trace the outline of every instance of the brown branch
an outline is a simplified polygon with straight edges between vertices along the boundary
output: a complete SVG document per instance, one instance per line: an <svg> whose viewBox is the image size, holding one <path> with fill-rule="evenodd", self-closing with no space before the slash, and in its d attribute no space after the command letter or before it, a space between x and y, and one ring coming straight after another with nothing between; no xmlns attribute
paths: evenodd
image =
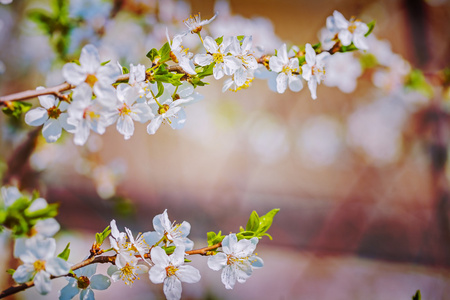
<svg viewBox="0 0 450 300"><path fill-rule="evenodd" d="M90 258L72 266L71 270L76 270L85 266L96 263L110 263L114 264L116 256L112 256L104 256L94 257ZM34 281L31 281L26 283L14 285L6 289L0 293L0 298L4 298L6 297L27 289L34 286ZM52 276L49 278L53 279L63 277L73 277L73 275L69 273L64 275L58 276Z"/></svg>
<svg viewBox="0 0 450 300"><path fill-rule="evenodd" d="M208 255L208 252L216 249L220 247L221 247L222 243L220 242L211 246L198 249L194 250L186 251L186 254L191 255L197 254L202 255Z"/></svg>

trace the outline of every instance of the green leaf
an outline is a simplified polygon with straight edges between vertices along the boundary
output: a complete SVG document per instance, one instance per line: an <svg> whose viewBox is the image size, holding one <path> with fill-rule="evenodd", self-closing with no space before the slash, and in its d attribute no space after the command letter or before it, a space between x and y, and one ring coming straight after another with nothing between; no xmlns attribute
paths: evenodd
<svg viewBox="0 0 450 300"><path fill-rule="evenodd" d="M58 253L58 257L64 259L66 261L68 260L70 253L70 248L69 250L70 243L70 241L66 246L64 250L59 254Z"/></svg>
<svg viewBox="0 0 450 300"><path fill-rule="evenodd" d="M146 55L151 61L153 63L154 63L156 58L159 57L159 53L158 53L157 49L154 48L150 50Z"/></svg>
<svg viewBox="0 0 450 300"><path fill-rule="evenodd" d="M96 233L95 237L97 245L102 245L104 241L109 235L111 231L110 228L109 224L101 233Z"/></svg>
<svg viewBox="0 0 450 300"><path fill-rule="evenodd" d="M5 271L12 276L12 274L13 276L16 270L12 269L9 269Z"/></svg>
<svg viewBox="0 0 450 300"><path fill-rule="evenodd" d="M260 217L260 225L258 231L258 236L262 237L271 226L273 221L274 216L278 213L280 209L273 209L266 214Z"/></svg>
<svg viewBox="0 0 450 300"><path fill-rule="evenodd" d="M163 63L170 60L171 59L170 54L171 50L170 46L168 42L166 42L162 47L159 52L161 57L159 62L162 63Z"/></svg>
<svg viewBox="0 0 450 300"><path fill-rule="evenodd" d="M109 61L102 62L101 65L102 66L104 66L110 62L112 60L107 60Z"/></svg>
<svg viewBox="0 0 450 300"><path fill-rule="evenodd" d="M256 211L253 211L250 216L246 226L246 231L255 231L255 233L258 229L260 224L260 220L258 215Z"/></svg>
<svg viewBox="0 0 450 300"><path fill-rule="evenodd" d="M315 50L320 49L321 45L320 41L319 43L313 45L312 48Z"/></svg>
<svg viewBox="0 0 450 300"><path fill-rule="evenodd" d="M410 90L417 91L430 99L433 95L433 89L429 83L427 82L425 77L421 70L417 69L414 70L413 69L409 75L408 75L405 83L405 87Z"/></svg>
<svg viewBox="0 0 450 300"><path fill-rule="evenodd" d="M412 300L421 300L421 294L420 290L417 290L416 293L412 298Z"/></svg>
<svg viewBox="0 0 450 300"><path fill-rule="evenodd" d="M11 101L13 102L9 102L8 106L2 108L2 111L7 115L20 119L22 114L26 112L31 108L32 104L27 102L15 101Z"/></svg>
<svg viewBox="0 0 450 300"><path fill-rule="evenodd" d="M123 74L129 74L129 71L127 67L123 66L122 65L122 70Z"/></svg>
<svg viewBox="0 0 450 300"><path fill-rule="evenodd" d="M243 43L242 42L245 37L245 35L240 35L238 37L237 35L237 39L239 40L239 42Z"/></svg>
<svg viewBox="0 0 450 300"><path fill-rule="evenodd" d="M374 20L367 24L367 25L369 28L366 34L365 33L365 37L369 36L373 30L375 26L376 21Z"/></svg>
<svg viewBox="0 0 450 300"><path fill-rule="evenodd" d="M156 96L155 97L157 98L161 96L163 94L164 90L164 85L161 83L163 82L157 81L158 92Z"/></svg>
<svg viewBox="0 0 450 300"><path fill-rule="evenodd" d="M366 54L361 55L359 59L361 66L364 69L362 70L369 69L376 67L378 64L378 62L376 56L371 53L364 53Z"/></svg>
<svg viewBox="0 0 450 300"><path fill-rule="evenodd" d="M207 238L208 246L211 246L219 243L226 237L221 235L221 231L220 230L217 234L213 232L208 232L207 234Z"/></svg>
<svg viewBox="0 0 450 300"><path fill-rule="evenodd" d="M173 74L169 80L169 84L170 83L175 86L177 86L182 85L181 78L185 75L183 74Z"/></svg>
<svg viewBox="0 0 450 300"><path fill-rule="evenodd" d="M54 217L58 214L58 210L59 204L50 204L46 207L35 211L30 212L29 210L25 210L24 215L29 218L32 219L37 219L50 218Z"/></svg>
<svg viewBox="0 0 450 300"><path fill-rule="evenodd" d="M169 255L173 253L176 247L177 246L171 246L167 247L162 247L165 251L167 255Z"/></svg>
<svg viewBox="0 0 450 300"><path fill-rule="evenodd" d="M220 37L215 39L215 40L218 45L222 44L223 40L223 36Z"/></svg>
<svg viewBox="0 0 450 300"><path fill-rule="evenodd" d="M201 79L205 77L210 76L213 74L213 70L215 65L215 63L212 63L212 64L205 66L197 70L196 68L196 70L198 78Z"/></svg>

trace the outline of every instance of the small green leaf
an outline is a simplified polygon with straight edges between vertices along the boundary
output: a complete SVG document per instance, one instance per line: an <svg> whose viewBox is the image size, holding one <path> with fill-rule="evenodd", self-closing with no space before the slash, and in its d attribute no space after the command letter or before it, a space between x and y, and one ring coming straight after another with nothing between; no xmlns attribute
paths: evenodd
<svg viewBox="0 0 450 300"><path fill-rule="evenodd" d="M109 224L101 233L96 233L95 237L97 245L102 245L104 241L109 235L111 231L110 228Z"/></svg>
<svg viewBox="0 0 450 300"><path fill-rule="evenodd" d="M158 53L157 49L154 48L150 50L146 55L151 61L153 63L154 63L156 58L159 57L159 53Z"/></svg>
<svg viewBox="0 0 450 300"><path fill-rule="evenodd" d="M122 67L122 73L125 74L129 74L129 71L127 67L123 66Z"/></svg>
<svg viewBox="0 0 450 300"><path fill-rule="evenodd" d="M16 270L12 269L9 269L5 271L12 276L12 274L13 276Z"/></svg>
<svg viewBox="0 0 450 300"><path fill-rule="evenodd" d="M171 246L167 247L162 247L165 251L167 255L169 255L173 253L176 247L177 246Z"/></svg>
<svg viewBox="0 0 450 300"><path fill-rule="evenodd" d="M213 232L208 232L207 234L207 238L208 246L211 246L219 243L226 237L221 235L221 231L220 230L217 234Z"/></svg>
<svg viewBox="0 0 450 300"><path fill-rule="evenodd" d="M70 248L69 250L70 243L70 241L66 246L64 250L59 254L58 253L58 257L64 259L66 261L68 260L70 253Z"/></svg>
<svg viewBox="0 0 450 300"><path fill-rule="evenodd" d="M222 44L223 40L223 36L220 37L215 39L215 40L218 45Z"/></svg>
<svg viewBox="0 0 450 300"><path fill-rule="evenodd" d="M359 59L361 66L364 70L366 69L370 69L376 67L378 63L376 56L371 53L366 53L362 55L361 55Z"/></svg>
<svg viewBox="0 0 450 300"><path fill-rule="evenodd" d="M254 231L256 232L258 230L260 223L259 217L256 211L253 211L250 216L246 226L246 231Z"/></svg>
<svg viewBox="0 0 450 300"><path fill-rule="evenodd" d="M156 96L155 97L157 98L161 96L163 94L164 90L164 85L161 83L163 82L157 81L158 92Z"/></svg>
<svg viewBox="0 0 450 300"><path fill-rule="evenodd" d="M160 54L160 63L163 63L170 60L171 59L170 54L171 50L170 46L168 42L166 42L162 47L159 52Z"/></svg>
<svg viewBox="0 0 450 300"><path fill-rule="evenodd" d="M315 50L320 49L321 45L320 41L319 43L313 45L312 48Z"/></svg>
<svg viewBox="0 0 450 300"><path fill-rule="evenodd" d="M266 214L260 217L260 225L258 231L259 235L257 236L263 236L266 232L271 226L273 221L274 216L278 213L280 209L273 209Z"/></svg>
<svg viewBox="0 0 450 300"><path fill-rule="evenodd" d="M102 66L104 66L110 62L112 60L107 60L109 61L102 62L101 65Z"/></svg>
<svg viewBox="0 0 450 300"><path fill-rule="evenodd" d="M405 84L405 87L410 90L417 91L430 99L433 95L433 89L429 83L427 81L424 75L421 70L417 69L411 71L411 73L407 76Z"/></svg>
<svg viewBox="0 0 450 300"><path fill-rule="evenodd" d="M7 107L2 108L2 111L7 115L12 116L18 119L20 119L21 115L26 112L31 108L32 104L27 102L16 101L12 101Z"/></svg>
<svg viewBox="0 0 450 300"><path fill-rule="evenodd" d="M417 290L415 294L412 298L412 300L421 300L421 294L420 290Z"/></svg>
<svg viewBox="0 0 450 300"><path fill-rule="evenodd" d="M374 20L367 24L367 25L369 28L366 34L365 33L365 37L369 36L373 30L375 26L376 21Z"/></svg>

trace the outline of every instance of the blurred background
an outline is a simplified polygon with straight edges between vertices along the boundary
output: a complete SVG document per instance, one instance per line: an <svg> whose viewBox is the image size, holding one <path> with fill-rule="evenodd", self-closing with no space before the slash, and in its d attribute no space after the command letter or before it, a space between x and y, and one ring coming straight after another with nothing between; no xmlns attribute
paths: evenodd
<svg viewBox="0 0 450 300"><path fill-rule="evenodd" d="M172 36L185 30L182 20L199 11L203 18L211 18L216 10L220 15L201 32L212 36L252 34L254 47L261 46L270 54L284 42L291 46L317 43L328 16L338 9L347 19L354 16L366 23L377 20L368 52L339 54L329 61L326 81L317 88L318 100L312 100L306 85L301 92L271 92L266 80L255 79L249 89L222 93L223 80L209 79L210 85L198 89L205 100L187 108L187 121L184 129L175 131L165 124L154 136L148 136L144 125L138 124L134 135L128 142L111 127L102 137L92 133L85 147L75 147L69 134L53 144L46 144L40 130L26 125L22 120L1 115L0 168L3 184L15 184L26 190L38 189L48 201L60 203L59 221L63 229L56 237L60 252L70 240L72 251L69 260L76 263L87 255L96 233L102 231L114 217L120 229L125 226L136 232L152 230L152 218L167 208L170 220L187 221L192 225L191 236L197 249L206 244L206 231L237 232L254 209L261 215L273 208L281 208L270 230L273 240L261 239L257 254L265 260L265 268L255 271L249 280L229 291L220 283L220 272L209 271L204 257L193 257L193 264L201 270L202 280L196 284L183 284L183 299L410 299L419 288L424 299L450 299L450 204L448 184L449 114L448 74L450 43L450 3L445 0L385 0L381 1L333 0L301 1L278 0L218 1L165 1L113 0L29 1L16 0L0 7L0 95L62 83L61 67L64 63L78 57L82 47L89 43L96 44L103 60L117 60L123 65L142 63L148 66L147 52L164 44L166 26ZM153 285L145 277L130 289L119 281L103 292L96 292L97 299L162 299L162 285ZM11 241L3 234L0 265L15 269L19 263L11 258ZM18 299L41 299L33 288L14 296ZM11 284L8 274L0 271L0 286L2 290ZM48 298L57 299L57 288L66 285L65 279L54 280L54 291ZM195 50L198 45L187 38L186 45Z"/></svg>

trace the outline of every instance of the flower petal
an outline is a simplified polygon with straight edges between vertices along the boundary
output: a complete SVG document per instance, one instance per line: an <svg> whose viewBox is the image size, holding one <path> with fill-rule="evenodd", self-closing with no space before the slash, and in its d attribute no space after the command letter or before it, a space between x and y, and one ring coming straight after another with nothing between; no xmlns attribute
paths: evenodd
<svg viewBox="0 0 450 300"><path fill-rule="evenodd" d="M69 83L76 86L80 84L86 80L87 76L87 72L80 66L74 63L68 63L63 66L62 70L62 74L65 80Z"/></svg>
<svg viewBox="0 0 450 300"><path fill-rule="evenodd" d="M98 51L96 47L90 44L89 44L82 48L79 60L82 68L89 74L95 74L96 70L100 67L100 59Z"/></svg>
<svg viewBox="0 0 450 300"><path fill-rule="evenodd" d="M199 270L189 265L183 265L178 267L178 272L177 270L176 275L180 280L182 282L191 283L195 283L200 281L201 277Z"/></svg>
<svg viewBox="0 0 450 300"><path fill-rule="evenodd" d="M231 265L227 265L223 270L221 274L221 280L223 284L224 284L226 289L233 289L237 279L237 275L236 272Z"/></svg>
<svg viewBox="0 0 450 300"><path fill-rule="evenodd" d="M101 274L96 274L92 276L90 280L90 285L92 289L99 290L104 290L108 288L111 284L110 278L106 276Z"/></svg>
<svg viewBox="0 0 450 300"><path fill-rule="evenodd" d="M288 76L284 73L279 73L276 79L277 87L277 92L280 93L284 93L287 87L288 81Z"/></svg>
<svg viewBox="0 0 450 300"><path fill-rule="evenodd" d="M32 264L23 264L25 265L20 265L14 273L13 275L13 279L18 283L24 283L30 281L32 277L35 270Z"/></svg>
<svg viewBox="0 0 450 300"><path fill-rule="evenodd" d="M300 91L303 87L303 84L299 76L290 75L292 76L288 76L289 82L289 87L291 91L296 92Z"/></svg>
<svg viewBox="0 0 450 300"><path fill-rule="evenodd" d="M218 271L224 268L227 264L227 256L226 254L222 252L218 252L218 253L214 255L209 257L207 263L209 268L210 268L215 271Z"/></svg>
<svg viewBox="0 0 450 300"><path fill-rule="evenodd" d="M44 271L41 271L37 273L34 279L35 286L37 290L40 294L44 295L48 294L51 290L51 285L50 274Z"/></svg>
<svg viewBox="0 0 450 300"><path fill-rule="evenodd" d="M64 275L68 273L70 271L70 267L67 261L59 257L55 257L46 261L46 271L48 271L51 275L58 276Z"/></svg>
<svg viewBox="0 0 450 300"><path fill-rule="evenodd" d="M181 298L182 288L181 281L175 276L169 276L164 282L163 290L167 300L177 300Z"/></svg>
<svg viewBox="0 0 450 300"><path fill-rule="evenodd" d="M148 134L155 134L156 132L159 128L162 122L162 117L160 116L158 116L155 118L148 124L147 129Z"/></svg>
<svg viewBox="0 0 450 300"><path fill-rule="evenodd" d="M66 286L59 291L59 300L70 300L80 292L80 290L75 283L75 285L69 282Z"/></svg>
<svg viewBox="0 0 450 300"><path fill-rule="evenodd" d="M25 116L25 123L31 126L39 126L45 123L48 119L48 111L42 107L38 107L27 112Z"/></svg>

